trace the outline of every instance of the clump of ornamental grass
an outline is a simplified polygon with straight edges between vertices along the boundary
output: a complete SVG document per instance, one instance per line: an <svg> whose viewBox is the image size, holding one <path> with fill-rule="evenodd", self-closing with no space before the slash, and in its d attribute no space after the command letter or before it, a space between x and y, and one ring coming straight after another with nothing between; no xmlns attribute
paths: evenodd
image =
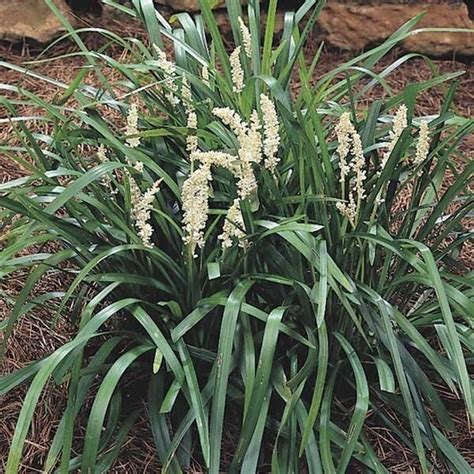
<svg viewBox="0 0 474 474"><path fill-rule="evenodd" d="M87 51L76 32L69 32L79 43L86 62L103 78L100 89L85 85L81 73L73 84L60 84L66 95L51 105L18 88L16 100L4 101L22 145L2 148L13 159L29 154L29 175L0 185L4 247L0 256L2 279L19 271L30 273L8 318L1 323L4 349L17 321L38 305L55 307L56 318L68 318L78 328L75 337L52 354L0 379L0 394L30 384L11 444L6 473L17 472L35 408L46 384L67 384L68 400L42 470L106 472L114 462L132 425L143 410L148 414L151 434L164 472L180 473L195 459L209 472L281 472L342 473L356 466L366 471L387 472L365 435L368 416L418 455L421 471L469 472L469 465L448 439L455 425L440 391L450 391L464 403L467 417L473 417L472 382L472 281L458 256L470 233L462 226L473 207L468 187L473 167L457 146L473 129L473 121L457 116L451 109L458 73L433 77L363 106L367 94L398 66L394 64L377 74L370 71L397 43L408 37L418 18L407 23L383 44L312 82L319 55L306 65L302 50L323 3L307 0L296 12L288 12L279 42L274 43L276 0L269 2L265 25L260 23L260 1L251 0L245 10L237 0L226 2L235 46L228 52L207 1L201 1L201 16L178 14L171 25L147 2L132 1L136 9L119 6L122 11L142 18L149 32L150 45L102 32L126 48L126 59L119 64L106 54ZM62 293L36 295L31 291L42 276L65 269L75 278ZM447 95L442 108L423 118L414 113L418 94L443 84ZM15 118L17 106L26 100L41 106L51 135L34 135L26 116ZM223 435L228 424L238 427L228 465L221 464ZM110 66L123 74L120 91L99 72ZM47 244L55 251L27 255L29 247ZM396 212L406 189L412 189L407 206ZM386 412L392 409L403 422L395 426ZM74 435L81 423L85 441L79 445ZM302 84L296 94L289 94L294 77ZM448 189L441 186L449 172L454 177ZM166 42L174 46L174 55L166 54Z"/></svg>

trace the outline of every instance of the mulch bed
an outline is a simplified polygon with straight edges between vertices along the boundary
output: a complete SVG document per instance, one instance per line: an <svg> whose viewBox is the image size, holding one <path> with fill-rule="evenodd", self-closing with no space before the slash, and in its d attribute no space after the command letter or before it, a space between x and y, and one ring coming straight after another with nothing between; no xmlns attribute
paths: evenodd
<svg viewBox="0 0 474 474"><path fill-rule="evenodd" d="M0 367L0 374L6 374L50 353L70 338L75 328L61 320L56 327L51 328L52 312L43 309L31 313L20 321L10 341L6 358ZM50 387L44 393L35 416L23 457L22 472L29 473L39 472L49 448L50 442L65 404L65 387ZM154 454L155 450L146 419L142 419L133 429L112 472L129 473L159 472L159 465ZM394 438L390 433L375 425L368 428L366 434L373 443L378 454L390 471L402 473L418 472L416 456ZM433 65L444 73L461 70L467 71L461 78L455 101L458 113L468 117L474 116L474 65L451 59L433 60ZM12 438L22 399L26 391L24 386L2 398L0 404L0 473L4 470L9 444ZM416 57L406 62L388 77L387 82L395 90L400 90L409 83L422 81L432 76L432 72L424 58ZM469 452L469 443L473 434L468 425L464 411L453 395L447 392L445 396L459 431L450 437L452 443L470 457L474 466L474 453ZM46 100L52 100L59 91L55 86L46 86L43 82L14 71L0 68L0 82L20 86L38 94ZM74 78L82 66L83 60L77 56L64 58L35 66L36 71L67 83ZM0 59L17 64L34 59L39 50L37 46L27 43L16 45L0 43ZM324 49L316 72L317 78L353 57L353 53ZM421 95L417 105L419 113L434 114L440 109L443 100L442 87ZM112 19L102 20L103 25L97 25L98 19L93 19L94 26L102 26L126 36L145 37L145 33L137 25ZM24 171L0 152L0 182L5 182L21 175ZM26 275L16 275L8 281L0 281L1 288L14 297L21 289ZM66 282L51 276L37 288L38 293L45 291L60 291ZM75 51L74 45L61 43L47 55L51 57ZM103 39L97 34L89 34L85 39L87 46L93 50L103 44ZM375 69L380 71L404 53L400 50L394 50ZM10 125L0 124L0 143L10 140L13 134ZM0 321L11 311L11 301L0 301ZM474 136L463 144L465 152L472 155L474 151ZM307 49L307 56L312 57L319 44L311 43ZM474 261L472 251L462 255L468 265ZM370 97L382 97L382 88L375 88ZM113 55L120 58L121 52L118 48ZM0 110L0 118L5 117L5 111ZM21 110L26 114L35 112L31 110ZM200 472L197 466L192 472ZM3 243L0 236L0 250Z"/></svg>

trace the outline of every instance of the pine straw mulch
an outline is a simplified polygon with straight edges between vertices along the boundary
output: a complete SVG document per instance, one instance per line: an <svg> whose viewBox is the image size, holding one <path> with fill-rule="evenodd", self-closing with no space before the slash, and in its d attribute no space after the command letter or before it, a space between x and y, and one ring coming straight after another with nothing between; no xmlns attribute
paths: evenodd
<svg viewBox="0 0 474 474"><path fill-rule="evenodd" d="M7 356L0 367L0 374L9 373L47 355L70 339L75 329L66 321L60 319L55 327L51 326L55 307L35 310L20 320L9 343ZM65 405L66 386L54 387L50 386L43 394L34 418L22 459L22 472L29 473L40 472L52 438ZM120 458L111 472L118 473L134 473L159 472L159 465L154 454L155 450L146 418L142 417L132 430L122 450ZM373 443L379 456L392 473L419 472L416 456L408 449L399 443L392 434L375 423L367 428L366 435ZM0 472L4 470L5 462L26 387L21 387L0 400ZM474 66L454 59L433 61L442 73L466 69L466 74L461 78L455 101L460 114L470 117L474 115ZM474 464L474 453L469 448L473 433L468 425L462 405L452 393L446 391L444 397L456 423L457 433L450 435L451 442ZM427 79L431 74L430 67L420 58L415 58L406 63L390 75L386 82L395 90L399 90L409 83ZM44 100L53 100L60 91L55 87L18 72L0 69L0 82L20 86L40 95ZM83 63L79 57L66 57L51 63L46 63L35 66L36 71L67 83L74 79ZM20 64L35 57L39 50L36 46L26 43L14 46L3 43L0 47L0 58L11 63ZM0 300L0 320L4 319L10 310L12 301L22 288L26 275L16 275L7 281L0 282L1 289L8 292L12 300ZM317 77L353 57L352 53L324 50L317 69ZM418 113L434 114L441 108L443 95L440 87L438 91L422 94L417 103ZM125 35L144 38L145 34L137 25L109 18L101 25L94 19L94 26L102 26ZM0 183L22 175L26 172L5 156L0 154ZM62 291L67 283L56 275L51 275L41 281L35 291L39 294L49 291ZM75 51L74 45L60 43L48 55L52 57ZM88 34L85 40L89 49L95 49L104 43L99 34ZM4 142L13 136L11 126L0 124L0 142ZM396 49L377 67L378 71L403 53ZM474 136L463 144L464 152L472 155L474 148ZM464 263L472 267L474 253L470 250L463 253ZM371 94L373 98L382 96L384 91L376 87ZM225 441L225 445L232 446L232 426ZM314 54L318 45L310 44L307 51L308 56ZM394 413L386 412L399 427L400 423ZM33 114L34 110L23 107L21 113ZM120 58L122 51L115 49L114 56ZM190 472L200 472L197 464ZM5 117L5 111L0 110L0 117ZM36 132L43 125L38 122ZM39 250L32 248L31 252Z"/></svg>

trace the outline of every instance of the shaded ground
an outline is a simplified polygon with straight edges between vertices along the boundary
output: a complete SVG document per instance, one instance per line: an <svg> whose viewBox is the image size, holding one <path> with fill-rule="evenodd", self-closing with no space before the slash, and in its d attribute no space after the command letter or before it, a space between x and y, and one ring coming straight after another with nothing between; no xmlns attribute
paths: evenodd
<svg viewBox="0 0 474 474"><path fill-rule="evenodd" d="M9 373L51 352L70 338L73 328L62 322L53 330L50 325L53 311L39 310L21 320L10 342L6 359L0 367L0 374ZM65 403L63 387L49 389L44 393L29 436L23 459L23 472L39 472L46 455L59 418ZM122 456L112 472L131 473L158 472L159 467L154 456L155 451L146 420L142 420L133 430L122 451ZM401 473L418 472L415 455L405 448L387 431L374 426L367 429L366 434L374 444L378 454L391 471ZM465 70L466 74L461 78L455 101L459 114L474 117L474 65L453 59L433 61L433 65L443 72ZM0 400L0 472L4 471L4 465L25 389L22 388ZM420 58L413 58L390 75L387 82L395 90L399 90L411 82L418 82L431 76L432 72L426 62ZM17 85L32 91L48 101L53 100L59 92L58 88L20 73L0 68L0 83ZM467 457L471 456L474 466L474 454L468 450L473 433L469 431L464 411L453 395L447 392L445 398L450 399L449 406L457 425L458 433L451 436L451 442ZM67 83L75 77L83 61L77 57L65 57L60 60L35 66L36 71ZM18 64L36 57L37 49L26 43L20 46L0 45L0 58L11 63ZM353 57L352 53L325 50L322 54L317 71L317 77ZM421 96L418 101L418 111L422 113L435 114L443 103L442 89ZM0 182L5 182L24 173L11 159L0 153ZM139 36L145 35L136 25L110 20L105 26L124 35ZM8 281L0 281L0 288L13 297L21 290L26 275L17 275ZM64 280L51 276L37 288L38 293L45 291L60 291L65 285ZM13 135L10 125L0 123L0 143L8 140ZM48 55L55 56L75 51L72 45L59 45ZM92 34L85 39L88 47L93 49L103 43L98 35ZM4 318L11 308L11 301L0 299L0 321ZM391 53L376 70L380 71L403 53L398 50ZM472 156L474 152L474 136L463 144L464 151ZM473 253L470 249L463 256L466 263L472 265ZM311 57L319 45L311 44L306 52ZM372 96L381 96L384 91L379 88L373 90ZM116 48L114 56L121 57L121 51ZM38 121L35 130L39 131L43 125ZM35 111L23 109L21 113L30 114ZM389 414L395 423L399 423L394 414ZM0 108L0 118L5 117L5 111ZM3 244L0 234L0 250Z"/></svg>

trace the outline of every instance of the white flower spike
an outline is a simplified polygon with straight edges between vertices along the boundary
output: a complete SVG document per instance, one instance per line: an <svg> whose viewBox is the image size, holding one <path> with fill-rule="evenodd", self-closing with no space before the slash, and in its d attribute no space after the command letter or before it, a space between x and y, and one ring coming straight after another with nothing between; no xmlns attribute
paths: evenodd
<svg viewBox="0 0 474 474"><path fill-rule="evenodd" d="M244 236L245 238L244 227L244 223L240 207L239 199L235 199L232 205L229 209L224 224L222 234L218 237L222 242L222 246L224 249L232 247L235 240L239 240L239 246L242 247L245 245Z"/></svg>
<svg viewBox="0 0 474 474"><path fill-rule="evenodd" d="M127 117L127 124L125 134L127 135L126 144L131 148L137 148L140 144L140 137L128 137L131 135L136 135L138 132L138 107L135 102L130 105Z"/></svg>
<svg viewBox="0 0 474 474"><path fill-rule="evenodd" d="M274 104L266 94L261 94L260 99L260 106L263 116L263 131L264 137L263 146L265 157L264 166L274 174L279 161L277 154L280 141L279 128L279 123L277 113Z"/></svg>
<svg viewBox="0 0 474 474"><path fill-rule="evenodd" d="M132 205L131 214L133 220L139 236L144 246L149 248L153 247L151 240L153 232L153 228L149 222L151 216L152 204L156 194L159 190L159 187L162 180L158 180L144 193L141 192L136 182L133 178L130 178L131 202Z"/></svg>
<svg viewBox="0 0 474 474"><path fill-rule="evenodd" d="M418 141L416 147L416 152L414 160L414 164L417 166L423 163L426 159L429 153L430 143L428 122L424 121L420 123L420 127Z"/></svg>
<svg viewBox="0 0 474 474"><path fill-rule="evenodd" d="M233 92L240 93L244 88L244 72L241 64L240 57L241 47L239 46L231 53L230 58L231 71L233 84Z"/></svg>
<svg viewBox="0 0 474 474"><path fill-rule="evenodd" d="M245 24L241 17L239 17L238 20L242 37L242 44L244 48L244 51L246 55L249 59L252 57L252 39L251 34L248 28Z"/></svg>

